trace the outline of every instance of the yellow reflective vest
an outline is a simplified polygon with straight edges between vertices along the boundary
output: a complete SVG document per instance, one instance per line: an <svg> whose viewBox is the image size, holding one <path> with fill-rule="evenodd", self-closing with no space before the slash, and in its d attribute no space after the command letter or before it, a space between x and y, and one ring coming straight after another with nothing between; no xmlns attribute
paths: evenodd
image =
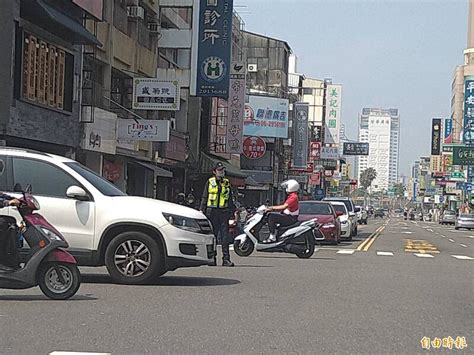
<svg viewBox="0 0 474 355"><path fill-rule="evenodd" d="M207 207L212 208L225 208L229 207L229 201L231 194L231 186L230 182L227 178L223 178L220 184L216 177L211 177L208 181L208 192Z"/></svg>

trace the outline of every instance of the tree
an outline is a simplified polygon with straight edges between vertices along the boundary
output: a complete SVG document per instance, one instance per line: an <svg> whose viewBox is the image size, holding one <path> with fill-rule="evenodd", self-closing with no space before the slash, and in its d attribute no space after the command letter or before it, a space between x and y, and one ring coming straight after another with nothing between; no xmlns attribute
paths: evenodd
<svg viewBox="0 0 474 355"><path fill-rule="evenodd" d="M404 185L402 183L398 183L394 185L393 186L393 187L395 191L395 196L402 197L403 197L406 189Z"/></svg>
<svg viewBox="0 0 474 355"><path fill-rule="evenodd" d="M361 187L367 190L371 185L374 180L376 179L377 175L377 173L374 168L368 168L361 173L360 179L360 183Z"/></svg>

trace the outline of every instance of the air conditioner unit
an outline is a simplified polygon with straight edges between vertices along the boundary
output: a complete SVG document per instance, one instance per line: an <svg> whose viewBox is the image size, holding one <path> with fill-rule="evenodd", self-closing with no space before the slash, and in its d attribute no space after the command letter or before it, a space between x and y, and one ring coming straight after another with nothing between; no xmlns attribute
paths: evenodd
<svg viewBox="0 0 474 355"><path fill-rule="evenodd" d="M248 64L248 66L247 71L250 72L255 72L259 71L257 69L257 65L255 64Z"/></svg>
<svg viewBox="0 0 474 355"><path fill-rule="evenodd" d="M160 24L157 22L149 22L148 24L148 28L150 32L151 33L156 34L160 32Z"/></svg>
<svg viewBox="0 0 474 355"><path fill-rule="evenodd" d="M127 6L127 16L130 18L137 18L144 19L145 13L144 8L140 6Z"/></svg>

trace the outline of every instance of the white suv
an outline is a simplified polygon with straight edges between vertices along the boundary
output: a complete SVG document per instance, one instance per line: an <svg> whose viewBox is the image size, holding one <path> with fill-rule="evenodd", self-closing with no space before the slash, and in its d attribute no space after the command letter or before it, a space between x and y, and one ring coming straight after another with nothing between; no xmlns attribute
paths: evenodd
<svg viewBox="0 0 474 355"><path fill-rule="evenodd" d="M210 223L202 213L192 209L163 201L139 197L128 196L104 179L77 162L63 157L20 149L0 147L0 190L13 195L21 187L32 186L32 193L42 206L39 212L64 235L70 246L69 250L82 266L106 266L111 276L118 282L133 284L143 283L166 272L182 267L208 265L214 263L215 251L215 240ZM0 209L0 213L20 217L14 208Z"/></svg>

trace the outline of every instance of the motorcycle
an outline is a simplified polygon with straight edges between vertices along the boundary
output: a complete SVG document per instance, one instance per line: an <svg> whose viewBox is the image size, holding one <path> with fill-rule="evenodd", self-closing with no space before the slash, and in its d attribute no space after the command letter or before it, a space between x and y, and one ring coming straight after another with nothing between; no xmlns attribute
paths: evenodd
<svg viewBox="0 0 474 355"><path fill-rule="evenodd" d="M234 252L241 257L247 257L251 255L254 250L261 252L274 252L295 254L298 258L306 259L311 257L314 253L316 243L325 239L318 230L319 224L316 219L303 222L298 222L287 227L280 227L277 231L277 238L276 242L264 243L264 239L260 234L262 227L266 225L267 219L266 206L261 206L253 216L249 218L244 227L244 233L236 237L234 241Z"/></svg>
<svg viewBox="0 0 474 355"><path fill-rule="evenodd" d="M17 208L23 220L24 230L19 230L14 217L8 216L0 217L4 225L8 225L7 230L9 235L3 236L2 241L15 238L17 242L19 232L30 247L30 251L23 267L20 267L19 250L14 251L18 254L10 253L11 259L17 261L5 266L0 259L0 288L9 289L26 289L38 286L47 297L54 300L64 300L74 296L80 287L81 277L75 258L62 248L69 247L64 238L42 215L33 212L41 209L38 201L32 196L30 187L26 192L22 190L23 197L19 199L20 204ZM19 192L19 187L14 190Z"/></svg>

